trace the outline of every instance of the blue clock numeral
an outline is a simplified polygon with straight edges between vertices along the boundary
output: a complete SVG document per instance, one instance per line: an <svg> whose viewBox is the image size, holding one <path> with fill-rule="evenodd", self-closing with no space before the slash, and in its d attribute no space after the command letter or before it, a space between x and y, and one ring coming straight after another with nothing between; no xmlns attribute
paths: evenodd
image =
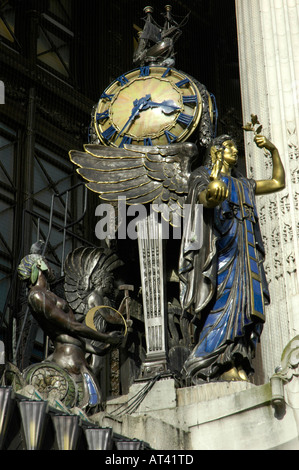
<svg viewBox="0 0 299 470"><path fill-rule="evenodd" d="M109 140L110 140L117 131L113 125L110 126L110 127L105 130L102 134L103 138L108 141Z"/></svg>
<svg viewBox="0 0 299 470"><path fill-rule="evenodd" d="M188 115L183 113L180 113L177 119L177 122L183 125L188 126L190 125L193 120L193 116Z"/></svg>
<svg viewBox="0 0 299 470"><path fill-rule="evenodd" d="M141 67L140 68L140 77L149 76L150 72L150 70L149 66L143 66Z"/></svg>
<svg viewBox="0 0 299 470"><path fill-rule="evenodd" d="M151 138L144 138L144 141L143 142L145 146L152 146L153 144Z"/></svg>
<svg viewBox="0 0 299 470"><path fill-rule="evenodd" d="M171 70L172 69L168 67L165 71L162 76L162 78L167 76Z"/></svg>
<svg viewBox="0 0 299 470"><path fill-rule="evenodd" d="M184 79L176 83L176 86L180 88L181 87L188 83L189 83L189 79L187 78Z"/></svg>
<svg viewBox="0 0 299 470"><path fill-rule="evenodd" d="M198 103L198 99L197 95L189 95L191 96L187 95L189 96L183 96L183 104L196 104Z"/></svg>
<svg viewBox="0 0 299 470"><path fill-rule="evenodd" d="M176 136L170 132L168 131L164 131L164 133L167 139L169 144L171 144L175 142L176 142L177 138L177 136Z"/></svg>
<svg viewBox="0 0 299 470"><path fill-rule="evenodd" d="M104 92L103 92L100 98L101 99L108 99L110 102L114 96L114 94L107 94Z"/></svg>
<svg viewBox="0 0 299 470"><path fill-rule="evenodd" d="M109 118L109 113L107 109L106 111L105 111L101 113L97 113L96 115L96 119L97 121L101 121L106 119Z"/></svg>
<svg viewBox="0 0 299 470"><path fill-rule="evenodd" d="M122 86L126 84L127 82L128 84L128 80L125 75L122 75L116 79L119 83Z"/></svg>
<svg viewBox="0 0 299 470"><path fill-rule="evenodd" d="M125 135L122 140L119 146L119 148L125 147L123 146L126 144L131 144L132 142L132 138L128 136Z"/></svg>

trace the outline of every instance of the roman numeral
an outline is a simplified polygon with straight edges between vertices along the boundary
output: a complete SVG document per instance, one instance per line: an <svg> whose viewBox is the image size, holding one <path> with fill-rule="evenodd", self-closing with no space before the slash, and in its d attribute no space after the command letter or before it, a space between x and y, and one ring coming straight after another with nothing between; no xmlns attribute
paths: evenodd
<svg viewBox="0 0 299 470"><path fill-rule="evenodd" d="M190 125L193 120L193 116L188 115L183 113L180 113L177 119L177 122L183 125L188 126Z"/></svg>
<svg viewBox="0 0 299 470"><path fill-rule="evenodd" d="M187 78L184 79L176 83L176 86L180 88L181 87L188 83L189 83L189 79Z"/></svg>
<svg viewBox="0 0 299 470"><path fill-rule="evenodd" d="M116 130L114 126L112 124L110 127L105 130L102 134L103 138L106 140L110 140L117 131Z"/></svg>
<svg viewBox="0 0 299 470"><path fill-rule="evenodd" d="M144 145L147 146L152 146L153 144L151 138L145 138L143 142Z"/></svg>
<svg viewBox="0 0 299 470"><path fill-rule="evenodd" d="M128 136L124 136L119 146L119 148L125 147L123 146L126 144L131 144L132 142L132 138Z"/></svg>
<svg viewBox="0 0 299 470"><path fill-rule="evenodd" d="M167 139L169 144L173 143L177 140L177 136L176 136L170 132L168 131L164 131L164 133Z"/></svg>
<svg viewBox="0 0 299 470"><path fill-rule="evenodd" d="M128 84L128 79L124 76L126 75L122 75L116 79L119 83L122 86L126 84L127 82Z"/></svg>
<svg viewBox="0 0 299 470"><path fill-rule="evenodd" d="M115 94L107 94L104 92L103 92L100 98L101 99L106 99L110 101L111 101L114 95Z"/></svg>
<svg viewBox="0 0 299 470"><path fill-rule="evenodd" d="M142 66L144 67L140 67L140 77L149 76L150 72L150 70L149 66Z"/></svg>
<svg viewBox="0 0 299 470"><path fill-rule="evenodd" d="M170 68L167 68L163 74L162 77L166 77L169 73L171 70Z"/></svg>
<svg viewBox="0 0 299 470"><path fill-rule="evenodd" d="M190 95L188 96L183 96L183 104L196 104L198 103L198 99L197 95Z"/></svg>
<svg viewBox="0 0 299 470"><path fill-rule="evenodd" d="M104 120L108 118L109 118L109 113L107 109L105 112L99 113L96 114L96 120L99 121Z"/></svg>

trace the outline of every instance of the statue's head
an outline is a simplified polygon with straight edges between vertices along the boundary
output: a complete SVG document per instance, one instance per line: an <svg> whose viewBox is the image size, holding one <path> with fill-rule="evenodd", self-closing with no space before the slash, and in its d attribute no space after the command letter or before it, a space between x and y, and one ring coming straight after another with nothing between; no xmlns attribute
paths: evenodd
<svg viewBox="0 0 299 470"><path fill-rule="evenodd" d="M44 273L48 279L52 273L50 268L45 258L39 254L29 254L22 259L18 267L18 276L21 280L26 281L32 285L36 284L40 272Z"/></svg>
<svg viewBox="0 0 299 470"><path fill-rule="evenodd" d="M106 272L104 273L96 273L92 276L92 280L93 290L99 294L104 295L112 295L114 292L114 278L112 273Z"/></svg>
<svg viewBox="0 0 299 470"><path fill-rule="evenodd" d="M211 168L215 165L216 161L221 159L221 161L225 162L231 167L235 166L238 160L238 150L235 142L230 135L224 134L217 137L212 140L206 160L206 165Z"/></svg>

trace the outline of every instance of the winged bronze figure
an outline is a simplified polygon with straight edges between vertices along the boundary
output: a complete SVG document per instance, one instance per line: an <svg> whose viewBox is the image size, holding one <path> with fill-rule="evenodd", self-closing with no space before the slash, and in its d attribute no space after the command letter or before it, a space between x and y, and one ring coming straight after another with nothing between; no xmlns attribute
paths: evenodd
<svg viewBox="0 0 299 470"><path fill-rule="evenodd" d="M114 252L105 248L79 247L67 255L64 265L65 273L65 280L64 289L67 302L76 314L78 318L83 315L86 315L91 308L101 305L113 305L114 301L113 271L123 265L123 263Z"/></svg>
<svg viewBox="0 0 299 470"><path fill-rule="evenodd" d="M69 305L75 313L77 320L83 322L91 328L103 333L109 329L109 324L113 329L119 325L124 326L124 320L115 308L115 294L114 277L113 273L115 269L120 268L124 264L113 251L106 248L83 247L79 247L69 253L65 260L64 266L65 276L64 287L65 297ZM96 355L99 350L109 350L109 346L94 340L87 340L91 348L95 348L95 355L90 355L89 364L94 373L97 374L101 367L102 359Z"/></svg>

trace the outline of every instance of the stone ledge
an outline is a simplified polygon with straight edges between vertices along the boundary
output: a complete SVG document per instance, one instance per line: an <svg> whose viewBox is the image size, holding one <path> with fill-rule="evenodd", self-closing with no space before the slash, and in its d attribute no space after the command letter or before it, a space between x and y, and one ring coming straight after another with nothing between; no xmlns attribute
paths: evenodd
<svg viewBox="0 0 299 470"><path fill-rule="evenodd" d="M220 389L218 398L210 398L207 400L200 400L196 402L192 400L189 404L182 405L178 407L178 411L179 419L183 419L190 426L198 425L227 417L239 413L244 412L253 408L265 405L269 405L271 402L271 387L269 383L261 386L254 386L241 390L236 387L229 387L224 395L221 395L222 388ZM205 384L206 389L202 395L207 393L211 384ZM215 395L215 388L213 383L212 391ZM201 395L200 391L196 389L197 394ZM185 403L187 402L185 396Z"/></svg>
<svg viewBox="0 0 299 470"><path fill-rule="evenodd" d="M145 383L137 383L132 386L128 395L111 400L107 404L106 413L97 414L94 418L101 426L111 426L118 433L147 442L153 449L162 450L264 450L289 448L293 446L298 447L298 435L297 422L298 418L294 410L287 405L283 419L277 419L272 403L271 383L258 386L244 382L224 382L205 384L187 388L176 388L175 380L168 378L155 383L145 396L143 400L136 409L126 409L129 402L145 387ZM121 414L112 416L117 406Z"/></svg>
<svg viewBox="0 0 299 470"><path fill-rule="evenodd" d="M150 445L153 450L191 450L190 437L189 431L175 426L163 421L159 417L151 416L150 414L130 415L125 415L120 419L114 418L102 412L92 417L92 420L100 426L107 427L112 427L114 432L120 434L125 433L127 438L142 440Z"/></svg>
<svg viewBox="0 0 299 470"><path fill-rule="evenodd" d="M177 389L177 402L178 406L185 406L194 403L209 401L240 392L244 390L251 389L257 386L247 382L238 381L234 382L214 382L183 388Z"/></svg>

